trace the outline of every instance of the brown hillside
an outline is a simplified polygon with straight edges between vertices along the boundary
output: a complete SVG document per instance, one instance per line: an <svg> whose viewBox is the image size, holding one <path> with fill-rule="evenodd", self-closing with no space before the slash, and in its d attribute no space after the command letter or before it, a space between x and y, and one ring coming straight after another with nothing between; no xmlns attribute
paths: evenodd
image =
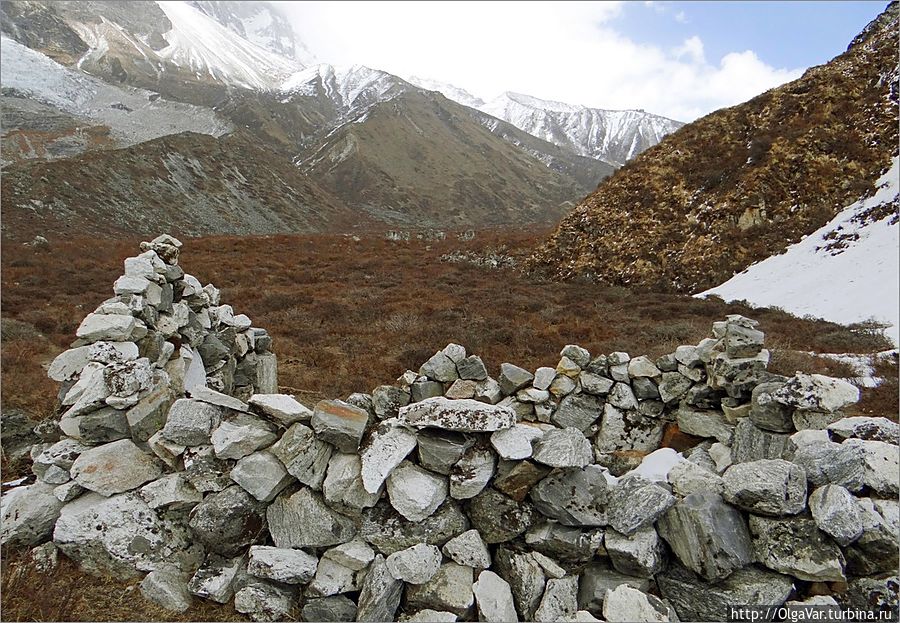
<svg viewBox="0 0 900 623"><path fill-rule="evenodd" d="M895 1L853 41L847 51L826 64L809 69L800 79L769 91L741 105L717 111L677 131L608 178L568 216L530 261L535 270L565 278L579 276L610 283L670 287L686 292L696 292L721 283L749 265L777 253L826 223L841 209L866 193L897 150L898 133L897 42L898 5Z"/></svg>

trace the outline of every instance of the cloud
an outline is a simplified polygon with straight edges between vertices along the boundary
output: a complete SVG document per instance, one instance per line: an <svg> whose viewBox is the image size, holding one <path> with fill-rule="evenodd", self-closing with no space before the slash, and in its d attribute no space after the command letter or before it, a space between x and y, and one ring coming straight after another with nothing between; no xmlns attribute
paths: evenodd
<svg viewBox="0 0 900 623"><path fill-rule="evenodd" d="M615 30L615 18L622 13L621 2L528 2L511 4L504 2L304 2L279 5L290 17L300 37L319 58L336 65L363 64L403 76L416 75L453 84L487 100L509 90L544 98L610 109L639 108L686 122L716 109L745 101L765 90L800 76L801 70L772 68L751 51L732 52L720 59L705 59L702 38L693 36L674 49L636 43Z"/></svg>

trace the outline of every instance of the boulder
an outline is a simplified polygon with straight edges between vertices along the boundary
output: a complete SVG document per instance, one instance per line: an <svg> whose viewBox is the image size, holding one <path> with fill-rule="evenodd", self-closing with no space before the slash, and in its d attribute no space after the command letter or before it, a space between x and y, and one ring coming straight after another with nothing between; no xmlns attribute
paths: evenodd
<svg viewBox="0 0 900 623"><path fill-rule="evenodd" d="M288 473L304 484L316 490L320 490L326 475L327 466L333 450L333 446L317 438L312 429L299 422L291 426L274 445L268 450L281 461Z"/></svg>
<svg viewBox="0 0 900 623"><path fill-rule="evenodd" d="M464 380L458 379L445 391L445 396L449 399L473 399L478 385L478 382L470 380Z"/></svg>
<svg viewBox="0 0 900 623"><path fill-rule="evenodd" d="M734 429L725 419L722 412L693 409L682 405L677 411L677 423L680 431L689 434L701 437L713 437L723 444L731 444L734 434Z"/></svg>
<svg viewBox="0 0 900 623"><path fill-rule="evenodd" d="M288 584L301 584L308 583L315 575L318 562L317 558L299 549L282 548L267 546L250 546L247 572L251 575Z"/></svg>
<svg viewBox="0 0 900 623"><path fill-rule="evenodd" d="M184 473L189 482L199 491L204 493L222 491L233 483L229 477L230 466L226 461L216 457L212 446L199 446L192 448L187 448L183 451Z"/></svg>
<svg viewBox="0 0 900 623"><path fill-rule="evenodd" d="M523 501L534 485L552 471L550 467L533 463L529 461L522 461L518 462L501 462L500 468L492 484L493 488L519 502Z"/></svg>
<svg viewBox="0 0 900 623"><path fill-rule="evenodd" d="M884 500L872 498L859 498L858 503L862 518L863 535L850 546L845 549L847 560L847 571L854 575L872 575L896 571L897 542L896 538L900 527L900 513L897 500Z"/></svg>
<svg viewBox="0 0 900 623"><path fill-rule="evenodd" d="M433 380L444 383L451 382L459 378L456 363L443 352L439 351L427 361L419 368L419 374Z"/></svg>
<svg viewBox="0 0 900 623"><path fill-rule="evenodd" d="M578 428L569 427L564 429L555 429L547 431L534 445L533 459L537 462L553 467L584 467L592 462L593 455L589 442Z"/></svg>
<svg viewBox="0 0 900 623"><path fill-rule="evenodd" d="M523 533L533 524L536 518L536 512L530 503L518 503L510 498L494 490L488 488L470 501L468 508L468 516L474 528L476 528L486 543L491 544L503 542L511 540Z"/></svg>
<svg viewBox="0 0 900 623"><path fill-rule="evenodd" d="M534 526L525 533L525 541L529 548L547 556L573 563L585 563L597 555L600 550L603 537L603 529L587 529L565 526L549 521Z"/></svg>
<svg viewBox="0 0 900 623"><path fill-rule="evenodd" d="M324 557L318 563L315 574L306 591L306 596L327 597L358 590L356 579L357 575L354 570L332 559Z"/></svg>
<svg viewBox="0 0 900 623"><path fill-rule="evenodd" d="M748 415L751 421L759 428L775 432L792 432L794 429L793 418L794 409L775 400L773 394L784 387L784 382L767 382L757 385L753 390L751 396L751 405Z"/></svg>
<svg viewBox="0 0 900 623"><path fill-rule="evenodd" d="M619 382L615 384L609 393L606 399L609 404L617 408L626 410L637 409L638 403L631 387L628 383Z"/></svg>
<svg viewBox="0 0 900 623"><path fill-rule="evenodd" d="M283 426L288 427L296 422L307 421L312 417L312 411L297 401L293 396L284 394L255 394L250 397L248 403L251 407L274 420Z"/></svg>
<svg viewBox="0 0 900 623"><path fill-rule="evenodd" d="M129 438L117 441L90 449L82 453L74 462L71 469L72 476L77 483L87 489L108 496L129 491L157 478L162 474L162 468L154 458L140 450Z"/></svg>
<svg viewBox="0 0 900 623"><path fill-rule="evenodd" d="M320 495L307 488L303 489L291 495L282 494L266 509L269 531L276 546L283 548L326 547L348 542L357 534L357 524L348 517L334 511L325 504Z"/></svg>
<svg viewBox="0 0 900 623"><path fill-rule="evenodd" d="M368 414L364 410L341 401L325 400L316 404L311 420L311 425L318 438L331 444L342 452L353 452L357 451L368 421ZM381 403L376 403L376 414L378 406ZM373 403L376 398L373 393Z"/></svg>
<svg viewBox="0 0 900 623"><path fill-rule="evenodd" d="M434 576L428 581L422 584L408 586L406 592L406 603L409 608L418 609L427 608L442 611L448 611L462 617L468 614L474 604L473 583L473 569L450 562L442 565Z"/></svg>
<svg viewBox="0 0 900 623"><path fill-rule="evenodd" d="M354 571L360 571L366 568L375 558L375 553L369 545L361 540L353 540L337 546L326 551L322 556L322 560L331 560Z"/></svg>
<svg viewBox="0 0 900 623"><path fill-rule="evenodd" d="M408 548L391 554L386 559L387 569L392 576L397 579L413 585L424 584L433 578L440 568L442 560L441 550L433 545L421 543Z"/></svg>
<svg viewBox="0 0 900 623"><path fill-rule="evenodd" d="M487 370L481 358L476 355L471 355L456 362L459 378L466 380L482 381L488 378Z"/></svg>
<svg viewBox="0 0 900 623"><path fill-rule="evenodd" d="M825 485L814 490L809 497L809 504L811 513L819 529L828 534L841 546L845 547L863 535L863 517L856 499L847 489L838 485Z"/></svg>
<svg viewBox="0 0 900 623"><path fill-rule="evenodd" d="M657 366L646 356L632 358L628 363L628 372L630 377L635 378L641 377L654 378L661 376L661 372Z"/></svg>
<svg viewBox="0 0 900 623"><path fill-rule="evenodd" d="M474 447L469 449L457 463L450 469L449 486L449 494L455 499L469 499L479 494L485 487L494 475L496 459L494 455L489 449Z"/></svg>
<svg viewBox="0 0 900 623"><path fill-rule="evenodd" d="M409 404L410 400L410 393L400 388L388 385L383 385L376 388L372 394L372 400L373 408L378 419L384 419L397 417L400 408ZM324 401L327 402L342 404L340 401Z"/></svg>
<svg viewBox="0 0 900 623"><path fill-rule="evenodd" d="M572 468L555 470L531 489L530 497L536 509L546 516L566 525L575 526L603 526L607 524L606 507L608 495L608 486L604 471L599 466L591 465L583 468Z"/></svg>
<svg viewBox="0 0 900 623"><path fill-rule="evenodd" d="M863 483L879 495L885 497L896 498L900 492L900 447L894 443L856 439L849 439L840 445L847 446L853 449L860 449L863 455L864 465Z"/></svg>
<svg viewBox="0 0 900 623"><path fill-rule="evenodd" d="M397 420L385 420L372 434L363 448L361 454L361 475L365 490L372 494L378 493L381 487L390 474L416 446L417 439L415 434L397 425Z"/></svg>
<svg viewBox="0 0 900 623"><path fill-rule="evenodd" d="M797 373L786 382L783 387L772 393L772 399L781 404L797 409L833 413L850 406L859 401L859 389L855 386L846 381L817 374L811 374Z"/></svg>
<svg viewBox="0 0 900 623"><path fill-rule="evenodd" d="M666 422L658 418L643 415L637 411L622 411L610 404L606 404L604 408L604 415L600 425L600 429L595 438L595 446L598 452L606 453L622 451L652 452L658 448L663 437Z"/></svg>
<svg viewBox="0 0 900 623"><path fill-rule="evenodd" d="M197 539L210 551L226 556L235 556L264 537L266 525L263 505L253 498L239 486L233 485L222 491L208 495L191 510L189 525Z"/></svg>
<svg viewBox="0 0 900 623"><path fill-rule="evenodd" d="M692 381L678 372L674 371L672 372L665 372L661 373L661 379L658 385L658 390L662 401L666 403L673 403L685 395L692 385Z"/></svg>
<svg viewBox="0 0 900 623"><path fill-rule="evenodd" d="M410 402L418 402L430 398L442 396L444 393L443 384L435 381L420 381L410 384Z"/></svg>
<svg viewBox="0 0 900 623"><path fill-rule="evenodd" d="M295 479L287 471L281 461L268 451L260 451L241 458L230 471L230 478L256 499L262 502L271 502L287 486Z"/></svg>
<svg viewBox="0 0 900 623"><path fill-rule="evenodd" d="M849 443L840 444L829 441L815 441L798 446L789 460L800 466L805 472L809 483L815 487L823 486L827 484L834 484L842 486L853 492L861 490L865 480L866 467L865 458L865 450L860 447L856 447Z"/></svg>
<svg viewBox="0 0 900 623"><path fill-rule="evenodd" d="M640 476L632 475L621 478L615 486L610 490L607 506L607 515L609 524L618 531L626 535L630 535L642 527L652 524L676 503L673 495L663 487Z"/></svg>
<svg viewBox="0 0 900 623"><path fill-rule="evenodd" d="M203 495L194 488L182 473L175 473L166 475L143 486L138 493L151 509L164 508L178 509L191 508L203 500Z"/></svg>
<svg viewBox="0 0 900 623"><path fill-rule="evenodd" d="M830 424L827 428L832 438L839 442L850 438L854 438L873 441L879 441L896 444L900 441L900 424L883 417L867 417L858 416L843 418Z"/></svg>
<svg viewBox="0 0 900 623"><path fill-rule="evenodd" d="M448 475L452 467L473 444L474 440L460 433L435 429L425 429L417 434L419 463L424 467L437 473ZM506 431L499 431L493 434L499 434ZM515 428L506 430L515 430Z"/></svg>
<svg viewBox="0 0 900 623"><path fill-rule="evenodd" d="M782 459L789 446L790 438L789 434L784 434L765 431L757 427L747 418L741 418L734 428L734 436L732 444L732 459L735 464L764 459Z"/></svg>
<svg viewBox="0 0 900 623"><path fill-rule="evenodd" d="M448 492L448 484L446 479L425 470L412 463L406 462L394 469L387 480L387 491L391 505L407 520L417 522L429 517L447 498Z"/></svg>
<svg viewBox="0 0 900 623"><path fill-rule="evenodd" d="M669 472L667 478L677 496L683 497L693 493L710 492L722 495L724 488L723 478L691 461L679 461Z"/></svg>
<svg viewBox="0 0 900 623"><path fill-rule="evenodd" d="M749 521L754 559L769 568L810 582L845 581L844 566L844 557L837 545L819 530L814 520L806 517L772 518L750 515Z"/></svg>
<svg viewBox="0 0 900 623"><path fill-rule="evenodd" d="M64 505L54 494L55 486L40 482L31 485L14 488L5 492L0 499L0 544L12 546L34 546L46 541L53 532L55 524Z"/></svg>
<svg viewBox="0 0 900 623"><path fill-rule="evenodd" d="M168 570L156 570L149 573L140 583L140 589L143 596L150 601L161 607L174 612L184 612L192 606L192 598L188 589L186 577L180 573Z"/></svg>
<svg viewBox="0 0 900 623"><path fill-rule="evenodd" d="M135 318L129 315L108 314L110 315L90 313L83 319L76 331L76 336L89 343L105 340L116 342L124 342L129 340L134 333L137 326Z"/></svg>
<svg viewBox="0 0 900 623"><path fill-rule="evenodd" d="M477 530L471 529L447 541L442 548L443 553L459 565L471 567L475 569L488 569L491 565L491 557L487 547Z"/></svg>
<svg viewBox="0 0 900 623"><path fill-rule="evenodd" d="M656 530L651 526L646 526L627 536L611 529L605 532L604 544L610 559L615 569L623 574L651 578L664 567L666 561L665 548Z"/></svg>
<svg viewBox="0 0 900 623"><path fill-rule="evenodd" d="M751 513L773 516L793 515L805 510L807 489L805 471L797 465L780 459L752 461L731 466L723 474L724 490L724 498L730 503Z"/></svg>
<svg viewBox="0 0 900 623"><path fill-rule="evenodd" d="M121 578L138 578L141 572L174 567L185 572L196 568L202 560L203 550L178 516L171 517L153 510L134 492L105 497L91 491L64 506L54 528L53 541L65 555L77 563L83 570L96 575L110 575Z"/></svg>
<svg viewBox="0 0 900 623"><path fill-rule="evenodd" d="M510 408L498 405L490 405L474 400L452 400L442 397L437 397L409 405L400 409L400 423L417 428L431 427L446 430L464 432L491 432L512 427L516 422L515 412Z"/></svg>
<svg viewBox="0 0 900 623"><path fill-rule="evenodd" d="M689 569L711 581L716 581L727 578L733 571L751 563L751 541L745 520L737 509L726 504L718 494L708 492L690 494L672 507L658 522L659 534L669 545L676 557Z"/></svg>

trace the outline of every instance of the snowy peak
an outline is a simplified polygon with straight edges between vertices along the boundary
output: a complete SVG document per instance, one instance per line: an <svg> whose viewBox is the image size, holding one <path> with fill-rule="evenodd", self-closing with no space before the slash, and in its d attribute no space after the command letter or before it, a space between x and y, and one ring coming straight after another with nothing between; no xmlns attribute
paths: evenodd
<svg viewBox="0 0 900 623"><path fill-rule="evenodd" d="M581 155L605 161L620 166L644 150L660 142L665 136L681 127L682 123L640 110L606 110L545 100L522 94L507 92L479 108L484 112L506 121L528 133L560 146L568 148Z"/></svg>
<svg viewBox="0 0 900 623"><path fill-rule="evenodd" d="M280 85L280 90L290 96L296 95L310 97L323 96L330 100L335 106L347 112L355 110L361 111L373 104L389 100L399 93L409 89L410 85L394 75L360 65L345 67L337 67L327 64L319 64L294 73Z"/></svg>
<svg viewBox="0 0 900 623"><path fill-rule="evenodd" d="M449 99L466 106L477 109L485 105L484 100L473 95L465 90L450 84L425 78L415 76L411 76L406 80L416 86L426 90L439 92Z"/></svg>

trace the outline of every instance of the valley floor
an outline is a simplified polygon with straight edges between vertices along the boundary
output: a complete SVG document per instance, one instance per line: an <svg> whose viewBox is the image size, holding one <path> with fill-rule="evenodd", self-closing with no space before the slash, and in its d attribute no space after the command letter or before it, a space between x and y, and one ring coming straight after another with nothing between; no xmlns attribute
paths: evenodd
<svg viewBox="0 0 900 623"><path fill-rule="evenodd" d="M617 351L658 356L705 337L712 322L735 312L758 320L773 354L770 370L791 375L798 369L841 377L860 376L846 358L818 357L809 353L874 354L892 347L877 330L795 318L781 311L686 296L576 282L558 283L539 281L510 267L494 268L482 264L520 263L547 231L494 231L478 233L472 241L461 241L451 232L441 241L389 241L385 237L317 236L219 237L186 240L180 263L190 273L222 289L222 299L271 333L279 360L279 389L310 405L325 397L336 398L391 382L408 368L416 368L442 346L453 341L482 356L492 375L505 360L532 368L555 364L562 346L575 342L595 354ZM20 408L37 421L53 414L57 389L42 367L71 342L81 317L112 294L112 283L122 271L122 259L137 252L139 240L70 239L33 247L7 241L2 253L2 410ZM3 620L173 620L171 615L144 601L133 582L131 586L85 576L65 560L57 572L44 576L28 569L20 552L3 552L2 607ZM898 418L897 358L879 358L871 374L885 379L877 388L866 388L854 413ZM200 603L177 620L231 620L238 616L229 608ZM24 474L25 466L3 463L3 482Z"/></svg>

